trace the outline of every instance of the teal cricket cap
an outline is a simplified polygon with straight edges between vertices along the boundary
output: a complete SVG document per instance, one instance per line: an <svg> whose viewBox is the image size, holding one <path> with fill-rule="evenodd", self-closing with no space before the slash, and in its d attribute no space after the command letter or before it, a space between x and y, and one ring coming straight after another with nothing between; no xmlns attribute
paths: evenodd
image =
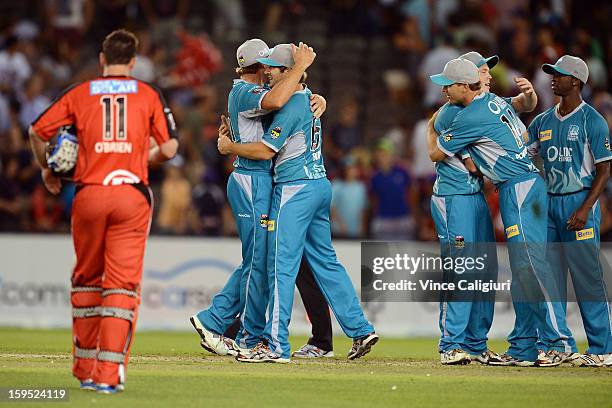
<svg viewBox="0 0 612 408"><path fill-rule="evenodd" d="M265 58L258 58L256 61L264 65L275 67L283 67L292 68L295 64L292 51L292 44L279 44L274 47L271 51L270 55Z"/></svg>
<svg viewBox="0 0 612 408"><path fill-rule="evenodd" d="M479 68L485 64L489 67L489 69L493 68L499 61L499 57L496 55L486 58L479 53L475 51L471 51L460 56L459 58L468 60L472 62Z"/></svg>
<svg viewBox="0 0 612 408"><path fill-rule="evenodd" d="M256 63L258 58L266 57L270 54L270 50L266 43L262 40L258 39L251 39L246 41L238 47L236 54L237 61L239 67L246 67L252 65Z"/></svg>
<svg viewBox="0 0 612 408"><path fill-rule="evenodd" d="M457 83L467 84L478 83L480 82L480 78L477 66L472 62L466 59L457 58L447 62L442 73L430 76L430 78L434 84L441 86L448 86Z"/></svg>
<svg viewBox="0 0 612 408"><path fill-rule="evenodd" d="M542 65L542 70L546 73L552 75L556 73L572 76L578 79L584 83L588 81L589 72L587 64L580 58L569 55L565 55L560 58L557 61L554 65L550 64L546 64Z"/></svg>

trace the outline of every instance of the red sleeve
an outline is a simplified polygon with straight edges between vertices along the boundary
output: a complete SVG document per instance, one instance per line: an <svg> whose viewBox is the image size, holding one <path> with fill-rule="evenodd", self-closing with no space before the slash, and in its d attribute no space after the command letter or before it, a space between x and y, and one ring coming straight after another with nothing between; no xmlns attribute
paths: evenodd
<svg viewBox="0 0 612 408"><path fill-rule="evenodd" d="M152 135L159 146L171 138L177 138L178 136L176 125L173 115L164 98L160 90L153 86L152 87L156 94L154 97L154 105L153 114L151 122Z"/></svg>
<svg viewBox="0 0 612 408"><path fill-rule="evenodd" d="M43 140L47 141L56 134L58 128L66 125L73 124L75 120L75 116L70 102L71 98L71 91L75 87L70 87L60 94L52 103L32 124L34 130Z"/></svg>

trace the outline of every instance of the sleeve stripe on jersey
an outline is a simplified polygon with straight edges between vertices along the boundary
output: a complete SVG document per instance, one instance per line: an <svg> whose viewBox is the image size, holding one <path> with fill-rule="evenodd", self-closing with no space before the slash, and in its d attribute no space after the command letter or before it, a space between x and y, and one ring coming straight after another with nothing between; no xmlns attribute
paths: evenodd
<svg viewBox="0 0 612 408"><path fill-rule="evenodd" d="M438 148L448 156L450 157L454 156L454 154L450 152L445 148L442 146L439 139L437 139L437 144Z"/></svg>
<svg viewBox="0 0 612 408"><path fill-rule="evenodd" d="M594 161L595 165L596 164L603 162L612 160L612 156L607 156L609 157L604 157Z"/></svg>
<svg viewBox="0 0 612 408"><path fill-rule="evenodd" d="M170 109L168 105L165 100L161 91L157 86L153 84L148 82L142 81L153 89L157 94L160 99L163 108L164 116L166 120L167 129L170 136L170 138L178 139L178 132Z"/></svg>
<svg viewBox="0 0 612 408"><path fill-rule="evenodd" d="M60 93L49 105L44 111L40 113L36 119L31 123L31 126L35 126L36 124L43 115L56 103L65 95L72 90L87 81L83 81L79 82L69 86L62 91Z"/></svg>
<svg viewBox="0 0 612 408"><path fill-rule="evenodd" d="M272 144L268 142L267 141L262 139L261 142L265 145L271 149L275 152L276 152L277 154L280 149L276 147Z"/></svg>

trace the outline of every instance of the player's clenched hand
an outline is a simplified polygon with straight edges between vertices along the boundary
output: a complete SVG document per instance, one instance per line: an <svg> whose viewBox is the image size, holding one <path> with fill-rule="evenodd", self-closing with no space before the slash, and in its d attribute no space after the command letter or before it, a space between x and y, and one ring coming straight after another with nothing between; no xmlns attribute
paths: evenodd
<svg viewBox="0 0 612 408"><path fill-rule="evenodd" d="M220 137L224 136L229 138L231 136L229 123L227 117L223 115L221 115L221 123L218 130L218 136Z"/></svg>
<svg viewBox="0 0 612 408"><path fill-rule="evenodd" d="M314 61L316 54L313 49L306 44L300 42L298 46L292 45L292 52L295 62L295 66L299 68L304 70L310 66Z"/></svg>
<svg viewBox="0 0 612 408"><path fill-rule="evenodd" d="M528 95L534 93L534 90L532 85L530 81L525 78L514 78L514 80L521 93Z"/></svg>
<svg viewBox="0 0 612 408"><path fill-rule="evenodd" d="M310 98L310 108L315 118L320 118L325 111L326 109L326 99L322 96L317 94L313 94Z"/></svg>
<svg viewBox="0 0 612 408"><path fill-rule="evenodd" d="M45 186L49 192L55 195L59 194L61 190L61 179L53 175L50 169L46 168L42 170L42 176L43 182Z"/></svg>
<svg viewBox="0 0 612 408"><path fill-rule="evenodd" d="M583 229L587 221L590 209L588 208L583 208L582 206L576 210L570 217L567 222L567 229L570 230L577 231Z"/></svg>

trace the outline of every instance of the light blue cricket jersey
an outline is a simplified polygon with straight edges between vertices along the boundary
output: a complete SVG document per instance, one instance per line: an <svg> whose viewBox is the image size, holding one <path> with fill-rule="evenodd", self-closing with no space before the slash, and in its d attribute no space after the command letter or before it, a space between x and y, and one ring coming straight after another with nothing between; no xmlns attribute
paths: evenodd
<svg viewBox="0 0 612 408"><path fill-rule="evenodd" d="M228 98L228 109L231 127L230 132L233 141L239 143L248 143L261 141L264 131L263 118L270 112L261 108L261 102L269 89L266 87L247 82L241 79L235 79ZM234 162L234 168L252 171L272 172L272 160L254 160L238 157Z"/></svg>
<svg viewBox="0 0 612 408"><path fill-rule="evenodd" d="M314 117L310 109L310 97L311 93L307 88L294 94L283 108L274 113L263 135L262 142L278 153L274 160L274 181L278 183L306 179L317 179L327 177L321 150L322 144L322 132L320 119Z"/></svg>
<svg viewBox="0 0 612 408"><path fill-rule="evenodd" d="M472 194L481 191L481 187L482 179L474 176L468 171L462 160L470 155L465 150L458 155L448 157L444 160L435 163L436 175L436 180L433 187L433 193L438 196L445 196L459 194ZM448 129L456 116L463 108L463 106L447 103L441 107L434 123L434 128L438 134L443 134L446 129Z"/></svg>
<svg viewBox="0 0 612 408"><path fill-rule="evenodd" d="M560 117L556 105L537 116L528 128L529 138L528 147L530 155L540 154L543 159L546 179L549 192L555 194L563 194L576 192L586 188L590 188L595 176L595 164L612 159L612 152L610 151L609 130L606 120L592 107L583 101L575 110L564 117Z"/></svg>
<svg viewBox="0 0 612 408"><path fill-rule="evenodd" d="M449 129L439 136L437 141L438 147L448 155L452 156L466 148L479 170L496 184L524 175L531 172L537 173L538 171L529 158L527 149L523 141L522 134L525 128L508 101L492 93L481 93L465 108L458 112Z"/></svg>

